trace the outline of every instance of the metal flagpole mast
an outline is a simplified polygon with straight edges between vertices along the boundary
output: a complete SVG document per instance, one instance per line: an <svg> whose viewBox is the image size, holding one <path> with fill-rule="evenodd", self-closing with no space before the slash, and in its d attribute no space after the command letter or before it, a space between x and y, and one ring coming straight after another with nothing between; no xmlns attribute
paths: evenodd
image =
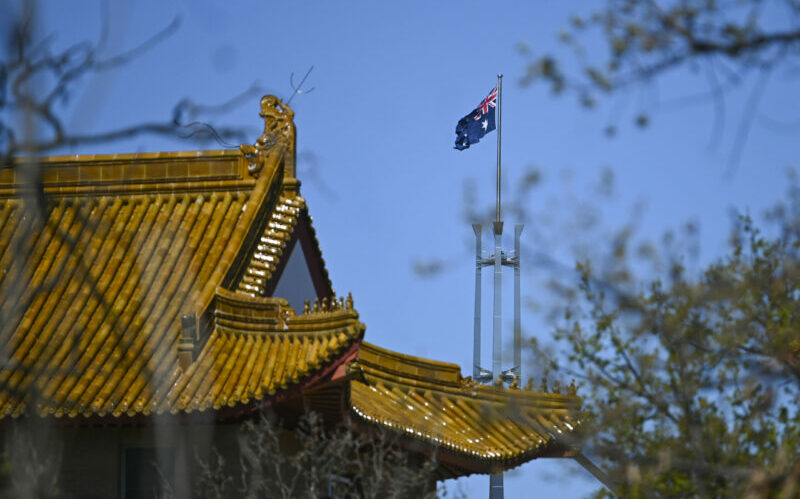
<svg viewBox="0 0 800 499"><path fill-rule="evenodd" d="M502 253L501 244L503 225L501 218L501 134L502 112L502 74L498 74L497 93L497 167L496 190L496 219L494 223L494 243L495 248L494 259L494 290L493 313L493 362L492 367L493 379L502 382L502 346L501 329L502 325L501 314L502 303L501 298L502 286ZM490 499L503 499L504 495L503 482L503 473L499 472L490 475Z"/></svg>
<svg viewBox="0 0 800 499"><path fill-rule="evenodd" d="M481 276L483 263L482 260L482 229L480 224L472 224L476 239L476 254L475 297L474 333L473 354L473 379L480 381L482 375L480 365L481 361Z"/></svg>
<svg viewBox="0 0 800 499"><path fill-rule="evenodd" d="M497 95L497 121L496 125L497 131L497 157L496 200L496 223L502 224L501 219L501 133L502 113L501 109L502 95L502 74L498 74ZM500 225L500 232L502 232L502 225Z"/></svg>
<svg viewBox="0 0 800 499"><path fill-rule="evenodd" d="M494 380L501 376L502 368L502 334L501 330L502 324L501 320L502 310L502 251L501 244L503 228L503 223L501 219L501 147L502 97L502 74L498 74L497 95L497 172L496 187L497 191L496 202L496 219L493 225L495 249L494 258L494 291L493 314L493 361L492 368Z"/></svg>
<svg viewBox="0 0 800 499"><path fill-rule="evenodd" d="M513 370L517 380L521 380L521 341L520 292L520 276L521 254L520 236L524 227L521 223L515 226L515 251L513 264L514 270L514 326L513 353L514 363Z"/></svg>

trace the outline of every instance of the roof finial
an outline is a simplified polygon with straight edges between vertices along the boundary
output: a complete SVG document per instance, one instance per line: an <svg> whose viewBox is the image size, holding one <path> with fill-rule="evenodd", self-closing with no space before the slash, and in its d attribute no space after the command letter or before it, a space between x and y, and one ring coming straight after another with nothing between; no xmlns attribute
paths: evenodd
<svg viewBox="0 0 800 499"><path fill-rule="evenodd" d="M350 293L349 291L348 294L346 301L346 309L349 310L353 310L354 304L351 291Z"/></svg>
<svg viewBox="0 0 800 499"><path fill-rule="evenodd" d="M291 149L284 159L286 164L285 176L293 178L295 176L294 167L295 126L293 122L294 114L293 110L280 99L272 95L265 95L260 102L260 116L265 119L264 131L254 145L240 145L240 149L249 162L248 169L253 176L257 176L264 166L271 149L282 141Z"/></svg>
<svg viewBox="0 0 800 499"><path fill-rule="evenodd" d="M572 379L567 391L569 395L573 396L577 395L577 387L574 379Z"/></svg>

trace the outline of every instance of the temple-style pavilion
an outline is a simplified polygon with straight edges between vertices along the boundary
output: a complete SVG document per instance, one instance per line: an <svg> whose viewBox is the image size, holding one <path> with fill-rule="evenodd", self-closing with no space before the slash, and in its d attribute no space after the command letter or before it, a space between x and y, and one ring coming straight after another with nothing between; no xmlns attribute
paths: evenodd
<svg viewBox="0 0 800 499"><path fill-rule="evenodd" d="M459 366L393 352L368 343L351 296L335 296L295 170L295 129L292 109L268 95L260 102L266 130L256 143L235 150L106 155L84 155L20 159L16 168L0 170L0 339L4 363L0 373L0 427L18 418L37 418L57 426L63 436L62 489L69 495L85 497L126 497L147 447L174 448L176 466L191 469L195 460L180 456L187 445L214 445L235 453L234 433L241 422L265 410L314 410L333 420L349 419L363 431L380 427L401 436L411 452L436 452L440 478L505 470L538 457L571 455L568 436L580 425L576 393L545 393L511 387L481 385L462 377ZM27 169L41 168L41 182L33 186L24 180ZM214 437L199 436L210 427Z"/></svg>

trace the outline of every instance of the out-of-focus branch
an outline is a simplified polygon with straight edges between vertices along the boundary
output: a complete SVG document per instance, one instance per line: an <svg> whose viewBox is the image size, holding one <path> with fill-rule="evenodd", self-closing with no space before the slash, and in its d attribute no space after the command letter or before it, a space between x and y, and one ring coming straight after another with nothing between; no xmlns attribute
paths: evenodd
<svg viewBox="0 0 800 499"><path fill-rule="evenodd" d="M199 120L203 116L217 114L262 91L256 84L221 105L200 105L185 97L176 104L170 120L134 124L113 130L78 134L66 127L61 108L70 98L78 83L93 73L117 69L144 55L171 36L180 27L180 18L175 18L166 26L134 47L115 55L104 57L100 54L104 40L103 35L96 44L86 41L79 42L59 51L53 51L51 35L36 41L33 31L33 14L26 12L16 24L6 58L0 60L0 164L5 167L12 167L16 156L32 156L50 153L59 149L113 142L142 135L157 135L201 142L215 142L226 147L236 147L235 142L244 142L246 138L243 129L232 127L217 128ZM41 134L21 133L14 124L18 116L42 126Z"/></svg>
<svg viewBox="0 0 800 499"><path fill-rule="evenodd" d="M800 10L795 2L748 0L737 2L709 2L705 0L607 0L603 7L586 15L572 17L570 25L560 33L560 38L573 53L574 59L548 54L534 54L527 45L521 44L520 51L528 60L526 73L521 81L522 86L544 81L555 94L573 93L586 108L594 107L600 98L634 87L646 88L675 71L696 72L705 68L708 91L704 100L714 98L716 116L711 143L719 142L722 95L756 75L764 82L763 76L781 67L789 67L800 58ZM730 157L731 168L735 168L752 121L753 107L748 103L739 124ZM647 109L636 110L635 125L645 127L649 122ZM721 81L716 76L719 68Z"/></svg>

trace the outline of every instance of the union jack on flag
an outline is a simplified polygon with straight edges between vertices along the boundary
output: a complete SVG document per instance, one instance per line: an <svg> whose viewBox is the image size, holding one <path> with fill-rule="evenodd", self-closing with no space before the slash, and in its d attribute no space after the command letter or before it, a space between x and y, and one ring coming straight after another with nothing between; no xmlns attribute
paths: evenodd
<svg viewBox="0 0 800 499"><path fill-rule="evenodd" d="M459 120L456 129L456 134L455 149L462 150L469 148L473 144L478 142L488 132L495 130L496 111L498 95L497 87L494 87L491 91L473 111L466 116Z"/></svg>

